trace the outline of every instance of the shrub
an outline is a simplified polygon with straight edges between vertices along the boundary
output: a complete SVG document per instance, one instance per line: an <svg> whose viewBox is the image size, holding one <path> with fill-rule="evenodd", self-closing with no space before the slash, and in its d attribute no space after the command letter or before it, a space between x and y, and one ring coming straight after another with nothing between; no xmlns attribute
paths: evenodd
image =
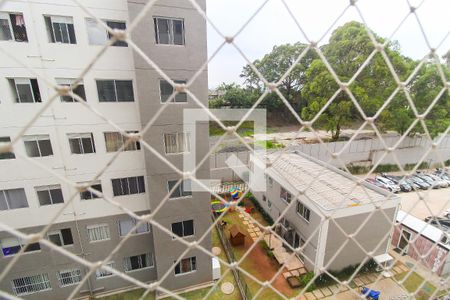
<svg viewBox="0 0 450 300"><path fill-rule="evenodd" d="M246 198L250 200L258 211L262 216L263 218L269 225L273 225L274 222L271 216L264 210L256 199L251 192L247 193Z"/></svg>
<svg viewBox="0 0 450 300"><path fill-rule="evenodd" d="M362 174L369 173L367 172L371 169L369 167L356 165L349 164L351 165L347 165L347 168L351 174Z"/></svg>
<svg viewBox="0 0 450 300"><path fill-rule="evenodd" d="M302 287L306 287L311 280L312 280L314 276L314 272L309 272L305 274L301 276L300 276L299 280L300 282L300 286ZM313 284L310 284L306 291L307 292L308 292L312 291L316 289L316 287L315 283L311 283Z"/></svg>
<svg viewBox="0 0 450 300"><path fill-rule="evenodd" d="M449 159L445 161L444 164L446 166L450 166L450 159Z"/></svg>
<svg viewBox="0 0 450 300"><path fill-rule="evenodd" d="M390 172L399 171L399 167L397 165L393 164L382 164L377 166L374 171L378 173Z"/></svg>

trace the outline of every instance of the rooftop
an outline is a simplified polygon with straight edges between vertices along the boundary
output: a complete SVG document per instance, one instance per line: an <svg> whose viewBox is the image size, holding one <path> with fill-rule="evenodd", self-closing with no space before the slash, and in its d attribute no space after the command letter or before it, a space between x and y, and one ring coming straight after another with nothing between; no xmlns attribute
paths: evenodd
<svg viewBox="0 0 450 300"><path fill-rule="evenodd" d="M304 191L305 195L322 209L328 211L347 207L363 205L387 200L391 194L367 183L363 182L359 185L355 185L360 179L333 167L329 166L322 162L298 152L273 152L267 156L273 163L271 168L268 168L267 172L270 176L274 172L283 178L299 192Z"/></svg>

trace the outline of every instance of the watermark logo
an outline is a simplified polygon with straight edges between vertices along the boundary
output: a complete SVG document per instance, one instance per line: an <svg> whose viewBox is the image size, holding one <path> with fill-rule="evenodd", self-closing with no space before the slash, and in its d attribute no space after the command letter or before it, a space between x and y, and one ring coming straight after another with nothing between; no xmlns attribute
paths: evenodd
<svg viewBox="0 0 450 300"><path fill-rule="evenodd" d="M266 129L266 109L255 109L251 111L244 109L209 109L209 111L202 109L183 109L183 132L189 133L191 146L190 151L183 154L183 171L193 173L197 165L204 157L199 157L198 152L205 156L206 150L198 151L198 147L204 147L204 143L197 143L197 133L200 132L204 137L204 131L209 132L209 122L214 120L227 121L233 121L238 125L241 120L253 122L253 137L250 141L246 141L250 146L251 149L246 148L249 152L248 163L244 162L232 152L225 161L226 165L243 181L248 185L249 189L253 192L266 192L266 186L265 174L266 164L265 165L266 152L265 147L257 147L257 141L265 141ZM209 188L220 184L220 178L214 179L209 178L207 179L198 177L198 171L193 174L200 183L192 182L191 187L191 191L205 191L205 187ZM228 134L221 143L236 142L243 145L241 140L233 134Z"/></svg>

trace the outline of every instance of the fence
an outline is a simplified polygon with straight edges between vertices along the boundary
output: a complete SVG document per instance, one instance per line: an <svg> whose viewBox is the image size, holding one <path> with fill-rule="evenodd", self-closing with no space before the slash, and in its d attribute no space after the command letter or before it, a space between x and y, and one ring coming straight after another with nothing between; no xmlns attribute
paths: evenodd
<svg viewBox="0 0 450 300"><path fill-rule="evenodd" d="M416 165L432 144L427 138L420 136L413 137L405 137L403 141L396 147L395 158L393 154L387 154L383 144L379 139L366 139L353 141L349 143L344 141L312 144L293 143L287 147L286 151L299 151L320 160L325 161L336 167L341 168L345 165L365 166L369 167L377 163L381 165L387 164L396 165L398 161L402 166L409 165ZM245 150L240 151L222 152L217 152L212 154L210 159L211 173L211 178L229 181L237 180L238 176L232 171L226 163L226 160L233 155L239 158L243 164L248 164L249 160L249 151ZM423 162L430 166L437 166L441 163L450 159L450 136L445 136L437 148L427 155ZM398 137L386 137L382 139L388 147L394 146L398 142ZM332 153L339 153L339 160L332 159Z"/></svg>
<svg viewBox="0 0 450 300"><path fill-rule="evenodd" d="M278 269L264 278L242 266L265 235L255 235L254 242L239 260L220 261L226 273L234 272L242 294L251 299L263 298L263 292L270 291L277 299L314 298L322 291L314 285L326 279L335 284L326 291L334 297L344 288L348 297L364 298L354 286L360 271L382 245L389 243L398 211L398 197L345 174L348 162L393 163L407 176L403 163L415 163L412 173L428 159L442 164L448 157L450 127L443 129L439 138L433 140L427 128L426 118L440 100L450 92L450 83L436 52L446 41L430 42L421 21L422 1L416 5L406 1L405 10L386 39L381 40L370 30L359 1L350 0L329 19L329 25L318 39L312 39L305 31L292 6L299 2L305 12L308 6L297 1L259 1L254 9L243 14L250 16L234 33L223 32L208 15L205 0L85 1L0 0L0 115L0 242L3 256L0 260L0 297L8 299L33 298L70 299L99 296L99 292L117 293L124 289L136 289L141 300L152 294L167 295L177 299L190 298L185 290L212 281L210 232L230 210L225 209L211 224L211 195L224 204L231 205L195 175L200 174L208 179L231 173L214 174L215 170L222 167L225 156L211 156L220 145L208 146L206 124L200 124L197 139L184 127L183 112L194 107L216 121L225 133L236 138L251 152L252 146L232 127L227 126L207 108L207 66L224 47L231 47L247 64L261 88L261 93L238 124L242 125L269 95L281 101L284 112L290 113L300 129L309 131L319 139L318 145L292 145L323 162L289 156L289 146L263 159L269 173L276 167L283 169L282 176L267 178L267 183L279 189L270 196L261 192L257 196L274 219L274 225L264 225L260 219L251 221L266 233L278 236L274 229L289 216L295 218L297 230L304 230L304 236L296 235ZM269 3L276 2L283 10L306 45L292 62L274 78L265 78L236 40ZM336 28L343 15L350 11L356 14L371 45L370 51L352 75L342 79L324 53L325 38ZM313 53L328 78L321 87L332 90L329 96L321 97L319 110L308 120L302 117L283 93L282 83L309 54ZM351 86L376 57L385 65L394 90L381 100L382 104L372 116L365 113ZM315 129L318 121L329 111L340 107L338 95L344 95L363 123L348 142L325 143ZM386 48L408 19L418 26L416 40L424 40L428 53L413 66L407 77L399 75ZM400 106L413 115L412 122L402 135L386 142L354 141L365 126L371 127L379 139L383 140L375 122L400 92L407 100ZM423 111L419 111L408 87L428 63L435 67L439 90ZM279 289L278 280L290 261L289 256L302 256L314 272L300 290ZM372 274L375 289L381 281L409 293L411 298L420 297L428 277L411 287L416 272L422 272L420 258L403 274L386 280L381 273ZM422 203L434 218L450 207L450 200L445 198L434 211L429 209L433 191L415 191L414 206ZM330 268L340 258L352 259L353 252L345 250L348 245L357 250L361 259L350 268L342 266L349 275L344 279ZM207 23L221 41L208 57L206 31ZM450 278L442 278L441 284L429 289L429 298L434 299L446 293ZM433 228L432 219L405 242L411 249L420 234ZM197 297L208 300L223 282L224 276L219 280ZM195 167L184 169L182 156L192 158L193 145L197 146ZM422 140L407 137L415 126L421 126L424 132ZM401 257L394 260L398 265L383 266L384 271L396 271L402 266ZM251 296L243 276L259 286ZM311 243L318 243L316 255L303 254ZM283 201L283 208L276 212L271 200ZM324 174L340 177L336 183L320 177ZM251 189L249 184L236 202L241 202ZM439 237L433 243L431 251L444 241ZM342 172L329 167L334 163L344 167ZM229 14L245 7L242 0ZM189 191L193 185L203 188L203 192ZM298 159L298 166L289 165L289 159ZM219 228L224 248L230 249ZM449 10L433 4L436 12ZM378 226L380 221L389 222L387 227ZM327 241L335 248L327 252ZM209 160L214 169L210 177ZM278 22L265 21L272 27ZM66 275L65 283L57 280ZM246 153L238 153L245 160Z"/></svg>
<svg viewBox="0 0 450 300"><path fill-rule="evenodd" d="M219 223L215 222L216 226L215 226L218 233L219 238L228 259L228 262L231 264L238 261L235 257L231 244L224 231L224 227ZM237 284L241 295L243 300L252 299L251 293L249 288L242 273L237 269L233 269L232 271ZM214 215L212 215L213 222L217 220Z"/></svg>

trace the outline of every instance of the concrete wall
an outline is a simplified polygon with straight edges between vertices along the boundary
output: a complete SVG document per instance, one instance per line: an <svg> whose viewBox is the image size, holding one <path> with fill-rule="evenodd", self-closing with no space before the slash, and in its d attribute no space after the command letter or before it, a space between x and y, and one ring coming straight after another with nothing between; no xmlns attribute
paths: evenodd
<svg viewBox="0 0 450 300"><path fill-rule="evenodd" d="M291 150L297 150L315 158L319 159L339 168L345 164L366 165L373 165L382 159L380 164L397 164L393 153L389 154L382 158L385 152L380 140L358 140L350 143L339 157L339 159L332 159L327 151L332 153L341 151L348 142L332 142L324 144L300 144L290 147ZM396 157L402 165L417 163L431 146L425 137L406 137L394 152ZM225 181L240 180L229 167L225 163L226 159L232 155L236 155L243 163L248 164L248 151L240 151L236 152L221 152L213 153L210 158L211 172L212 179L221 179ZM439 163L450 158L450 134L440 144L438 148L430 153L423 161L431 164ZM398 141L399 137L386 137L385 141L388 147L394 146Z"/></svg>
<svg viewBox="0 0 450 300"><path fill-rule="evenodd" d="M206 23L189 2L178 0L157 2L132 33L132 38L140 49L164 72L174 80L190 80L194 74L202 65L207 58L206 37ZM153 235L156 241L155 245L156 261L159 278L163 277L168 271L169 275L162 285L166 288L173 290L211 281L212 275L211 258L198 250L189 252L185 257L197 256L197 271L182 275L175 275L173 269L174 263L187 247L173 240L171 236L156 228ZM187 238L188 241L199 240L211 225L210 212L210 194L203 192L193 192L191 197L167 201L159 210L155 217L156 221L170 230L172 223L187 220L194 220L195 236ZM183 154L165 154L163 139L164 133L183 132L183 109L199 107L190 96L187 103L171 103L159 116L143 138L149 144L179 170L183 170ZM160 100L159 80L163 77L135 51L134 56L138 92L140 96L140 117L143 127L160 110L163 105ZM160 205L160 201L168 194L167 181L181 178L177 173L152 152L145 150L145 164L148 174L148 185L152 193L150 197L150 205L153 211ZM155 43L153 16L160 16L184 19L185 37L185 45L161 45ZM196 139L190 142L196 145L196 157L197 163L205 156L209 148L207 123L198 123L196 127ZM202 103L207 104L207 69L191 85L190 90ZM128 1L130 19L134 19L148 1ZM196 174L198 178L209 178L209 161L201 166ZM210 235L200 241L207 250L211 248ZM205 7L205 0L199 0L200 7ZM191 139L195 136L191 132Z"/></svg>
<svg viewBox="0 0 450 300"><path fill-rule="evenodd" d="M67 298L75 286L60 287L56 272L76 268L81 269L83 278L87 272L87 268L74 262L69 258L41 244L41 250L24 254L0 284L0 289L13 294L11 280L18 278L45 273L50 277L51 291L45 291L26 296L27 299L63 299ZM89 261L94 262L103 260L109 252L114 249L123 238L119 234L118 220L129 218L129 215L118 215L92 219L84 219L77 222L66 222L55 224L49 231L67 228L71 229L74 245L62 246L67 250ZM150 252L154 254L153 237L152 229L149 233L135 234L128 239L125 247L121 247L113 256L111 260L115 263L114 268L125 273L123 259L126 257ZM130 283L116 276L96 279L95 273L89 277L89 284L84 285L77 296L88 295L90 283L92 292L99 293L134 286ZM88 238L86 226L105 223L109 225L110 239L102 241L90 242ZM144 282L156 280L156 267L126 272L128 275ZM14 256L0 257L0 270L6 267ZM40 227L25 228L21 230L26 233L36 233L43 229ZM9 237L8 233L2 232L0 238Z"/></svg>
<svg viewBox="0 0 450 300"><path fill-rule="evenodd" d="M367 256L367 252L374 251L373 256L385 253L390 243L390 234L387 235L391 230L395 218L396 208L384 209L384 214L380 211L376 211L369 217L369 213L357 214L346 217L330 220L328 230L326 241L326 246L324 256L324 265L331 271L338 271L347 266L357 264L363 261ZM347 235L355 234L353 241L350 238L342 249L340 248L347 240ZM344 234L334 222L338 224L346 234ZM332 258L337 252L340 251L336 258ZM359 231L358 228L365 222L366 222ZM354 240L356 240L361 247L358 246Z"/></svg>

